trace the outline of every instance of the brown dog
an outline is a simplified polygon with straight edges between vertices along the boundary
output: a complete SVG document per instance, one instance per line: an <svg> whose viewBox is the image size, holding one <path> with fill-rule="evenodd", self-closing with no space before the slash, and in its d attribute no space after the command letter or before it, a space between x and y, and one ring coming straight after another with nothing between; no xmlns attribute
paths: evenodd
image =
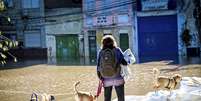
<svg viewBox="0 0 201 101"><path fill-rule="evenodd" d="M174 74L174 75L170 77L160 76L158 75L160 74L158 69L154 68L153 70L156 82L155 80L155 82L154 86L155 92L160 88L168 88L166 89L170 90L170 94L171 92L171 90L175 89L178 83L182 80L182 76L179 74Z"/></svg>
<svg viewBox="0 0 201 101"><path fill-rule="evenodd" d="M77 89L77 85L81 82L77 81L79 82L76 82L74 86L75 96L75 100L78 101L96 101L97 96L95 95L90 94L92 93L79 91Z"/></svg>

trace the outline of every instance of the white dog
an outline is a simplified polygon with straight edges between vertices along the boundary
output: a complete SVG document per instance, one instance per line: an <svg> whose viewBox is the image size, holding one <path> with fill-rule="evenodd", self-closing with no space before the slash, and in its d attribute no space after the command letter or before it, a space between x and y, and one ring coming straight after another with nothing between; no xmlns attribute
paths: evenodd
<svg viewBox="0 0 201 101"><path fill-rule="evenodd" d="M42 101L55 101L55 97L51 95L45 93L41 95L42 97Z"/></svg>
<svg viewBox="0 0 201 101"><path fill-rule="evenodd" d="M55 101L55 97L51 95L45 93L41 94L38 94L34 92L33 94L32 92L31 99L30 101ZM41 97L42 98L39 97L40 95ZM40 99L42 100L39 100Z"/></svg>
<svg viewBox="0 0 201 101"><path fill-rule="evenodd" d="M30 101L39 101L38 94L36 93L32 93Z"/></svg>

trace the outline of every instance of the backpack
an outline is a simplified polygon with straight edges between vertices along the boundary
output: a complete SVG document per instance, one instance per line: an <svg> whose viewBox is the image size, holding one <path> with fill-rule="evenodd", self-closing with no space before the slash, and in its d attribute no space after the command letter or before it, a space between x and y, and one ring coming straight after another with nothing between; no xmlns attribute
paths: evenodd
<svg viewBox="0 0 201 101"><path fill-rule="evenodd" d="M117 75L120 71L118 67L117 60L115 53L115 48L113 49L106 48L106 49L101 50L100 59L100 72L102 77L113 77Z"/></svg>

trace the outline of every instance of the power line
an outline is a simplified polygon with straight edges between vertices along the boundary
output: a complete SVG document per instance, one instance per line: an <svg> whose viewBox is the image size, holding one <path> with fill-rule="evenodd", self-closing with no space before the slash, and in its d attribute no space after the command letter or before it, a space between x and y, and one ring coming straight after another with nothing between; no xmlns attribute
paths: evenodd
<svg viewBox="0 0 201 101"><path fill-rule="evenodd" d="M44 18L58 17L61 16L77 15L81 14L79 15L81 15L78 19L77 17L73 19L71 18L70 20L66 20L63 22L68 22L79 21L84 19L82 15L82 14L91 15L98 14L96 15L103 14L107 14L104 12L97 12L100 11L108 10L124 6L134 4L132 5L136 6L136 1L134 0L135 1L130 1L128 0L127 2L123 1L125 2L116 2L112 4L105 5L101 7L101 5L98 9L92 10L87 10L74 12L63 14L48 16L40 17L42 16L38 17L28 17L27 21L31 22L29 21L33 22L34 18L36 21L37 19L42 20ZM39 23L37 22L33 24L29 24L34 27L35 25L35 27L44 25L45 24L47 23ZM62 22L54 22L54 24L58 24ZM109 11L107 12L113 12L113 10ZM107 6L110 5L112 6ZM131 9L133 9L132 7ZM49 23L51 23L50 21Z"/></svg>
<svg viewBox="0 0 201 101"><path fill-rule="evenodd" d="M103 8L111 7L118 4L122 4L122 3L128 3L128 2L132 2L131 0L128 0L126 1L126 0L124 0L120 2L118 1L118 2L117 1L116 2L111 2L112 3L106 4L105 5L103 4L101 6L96 5L97 8L102 9ZM102 1L102 3L107 3ZM92 3L95 4L95 2ZM87 4L86 5L87 5ZM89 4L88 4L89 5ZM87 7L87 6L86 7ZM102 6L102 7L101 7Z"/></svg>
<svg viewBox="0 0 201 101"><path fill-rule="evenodd" d="M125 2L117 4L118 5L107 6L103 7L105 6L98 8L100 9L95 10L97 9L93 10L92 10L90 11L90 10L86 12L93 12L93 13L99 11L111 9L124 6L129 5L135 3L135 1L128 1L130 2Z"/></svg>
<svg viewBox="0 0 201 101"><path fill-rule="evenodd" d="M90 15L88 14L93 15L94 13L99 14L105 14L103 13L97 13L98 11L102 11L111 9L124 6L129 5L137 2L133 1L128 1L130 2L125 2L121 3L123 2L116 3L116 5L108 6L104 6L99 8L99 9L82 11L73 12L69 13L56 15L48 16L40 17L42 16L38 17L29 17L29 19L37 19L44 18L57 17L61 16L76 15L83 14Z"/></svg>

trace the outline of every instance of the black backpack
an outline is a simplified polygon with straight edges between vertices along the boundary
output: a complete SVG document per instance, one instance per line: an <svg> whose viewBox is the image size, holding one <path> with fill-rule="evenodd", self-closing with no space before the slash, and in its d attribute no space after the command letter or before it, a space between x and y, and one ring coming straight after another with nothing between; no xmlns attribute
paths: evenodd
<svg viewBox="0 0 201 101"><path fill-rule="evenodd" d="M119 67L117 63L117 60L115 52L115 48L111 49L110 48L106 48L106 49L101 50L100 55L100 67L101 71L100 72L102 77L115 77L120 71L118 67Z"/></svg>

